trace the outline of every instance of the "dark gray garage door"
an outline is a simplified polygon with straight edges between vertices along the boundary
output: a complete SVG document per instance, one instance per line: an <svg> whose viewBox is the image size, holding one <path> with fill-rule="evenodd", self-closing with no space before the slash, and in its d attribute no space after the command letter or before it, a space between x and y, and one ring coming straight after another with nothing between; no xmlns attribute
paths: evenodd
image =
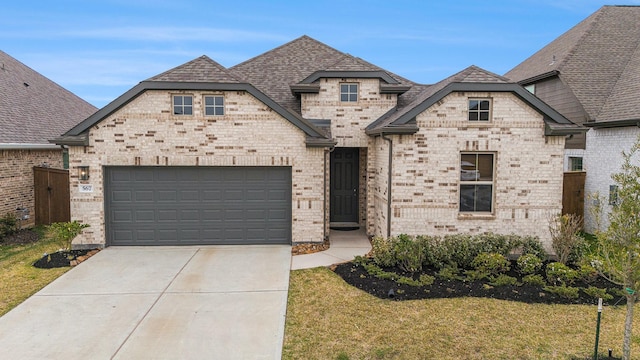
<svg viewBox="0 0 640 360"><path fill-rule="evenodd" d="M183 245L226 244L291 244L291 167L105 167L105 195L106 233L108 245Z"/></svg>

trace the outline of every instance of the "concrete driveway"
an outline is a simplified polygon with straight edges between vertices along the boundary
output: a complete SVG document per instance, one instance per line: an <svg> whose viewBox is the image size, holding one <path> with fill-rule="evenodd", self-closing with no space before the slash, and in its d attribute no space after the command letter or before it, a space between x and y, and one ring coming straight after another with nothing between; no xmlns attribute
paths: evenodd
<svg viewBox="0 0 640 360"><path fill-rule="evenodd" d="M289 246L209 246L205 247L110 247L65 274L17 307L0 318L0 359L277 359L281 358L291 257Z"/></svg>

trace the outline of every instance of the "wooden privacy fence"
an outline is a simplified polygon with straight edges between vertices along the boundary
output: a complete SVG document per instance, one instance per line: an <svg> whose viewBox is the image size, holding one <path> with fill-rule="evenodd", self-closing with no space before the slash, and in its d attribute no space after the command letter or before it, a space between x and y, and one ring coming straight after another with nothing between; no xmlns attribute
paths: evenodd
<svg viewBox="0 0 640 360"><path fill-rule="evenodd" d="M562 205L563 205L562 214L575 214L584 217L584 199L585 195L584 193L586 172L565 172L564 175Z"/></svg>
<svg viewBox="0 0 640 360"><path fill-rule="evenodd" d="M65 222L70 221L70 200L69 175L68 170L66 170L38 167L34 167L34 186L35 208L35 225L48 225L55 222Z"/></svg>

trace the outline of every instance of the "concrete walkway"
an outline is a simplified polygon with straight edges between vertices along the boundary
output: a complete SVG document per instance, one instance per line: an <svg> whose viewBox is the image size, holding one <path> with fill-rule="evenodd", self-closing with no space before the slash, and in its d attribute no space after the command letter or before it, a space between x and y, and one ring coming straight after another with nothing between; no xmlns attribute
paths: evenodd
<svg viewBox="0 0 640 360"><path fill-rule="evenodd" d="M330 235L330 247L328 250L311 254L300 255L292 256L291 266L291 270L303 269L324 266L328 266L353 260L355 256L367 254L371 249L371 245L364 229L348 231L336 230L331 230Z"/></svg>
<svg viewBox="0 0 640 360"><path fill-rule="evenodd" d="M291 254L289 246L212 246L198 247L107 248L65 274L0 318L0 359L280 359L282 350Z"/></svg>

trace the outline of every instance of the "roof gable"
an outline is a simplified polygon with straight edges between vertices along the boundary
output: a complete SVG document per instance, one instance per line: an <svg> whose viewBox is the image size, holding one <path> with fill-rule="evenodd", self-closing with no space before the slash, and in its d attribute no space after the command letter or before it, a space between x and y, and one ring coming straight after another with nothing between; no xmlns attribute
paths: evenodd
<svg viewBox="0 0 640 360"><path fill-rule="evenodd" d="M626 99L633 93L637 94L640 88L637 75L640 71L640 62L637 58L640 45L640 6L604 6L596 12L543 48L510 71L505 76L522 83L531 82L544 73L555 74L570 88L585 110L591 120L602 121L609 121L617 119L624 119L629 116L640 117L640 103L631 101L623 103L622 99Z"/></svg>
<svg viewBox="0 0 640 360"><path fill-rule="evenodd" d="M475 66L471 66L431 86L419 94L414 101L405 107L389 112L366 128L366 132L371 135L386 133L412 133L418 130L414 123L415 117L451 93L456 92L510 92L522 99L533 108L544 116L545 126L545 135L559 135L587 131L579 126L574 124L518 84L510 82L505 78Z"/></svg>
<svg viewBox="0 0 640 360"><path fill-rule="evenodd" d="M240 79L233 74L228 70L218 63L203 54L202 56L148 79L147 81L191 82L204 82L227 83L241 83Z"/></svg>
<svg viewBox="0 0 640 360"><path fill-rule="evenodd" d="M0 51L0 130L0 144L37 144L42 145L49 144L48 140L58 136L96 111L95 107L75 95L2 51Z"/></svg>

